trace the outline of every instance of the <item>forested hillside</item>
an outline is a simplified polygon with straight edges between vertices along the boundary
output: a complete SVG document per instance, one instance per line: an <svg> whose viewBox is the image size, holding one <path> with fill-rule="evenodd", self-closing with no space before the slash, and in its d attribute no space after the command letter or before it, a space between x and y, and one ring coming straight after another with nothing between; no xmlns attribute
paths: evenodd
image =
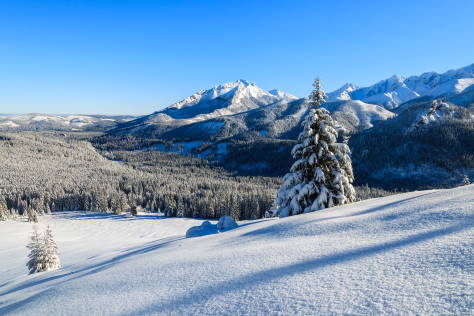
<svg viewBox="0 0 474 316"><path fill-rule="evenodd" d="M54 211L73 211L78 210L120 213L128 211L132 208L142 208L147 211L155 212L159 211L168 216L215 218L225 215L230 215L237 219L250 219L261 218L271 206L275 197L275 193L281 179L277 177L265 177L237 176L206 160L153 150L138 150L134 148L144 146L143 140L131 137L121 138L90 138L95 134L81 133L62 133L16 132L18 133L0 133L0 219L20 215L30 215L48 213ZM391 192L365 187L358 187L359 199L387 195ZM275 165L279 161L275 156Z"/></svg>
<svg viewBox="0 0 474 316"><path fill-rule="evenodd" d="M373 128L362 132L353 136L350 142L356 178L356 182L369 184L388 189L403 188L408 190L459 186L466 174L471 179L474 175L474 125L473 114L467 109L443 102L436 103L430 102L420 102L401 112L396 118L379 123Z"/></svg>
<svg viewBox="0 0 474 316"><path fill-rule="evenodd" d="M203 160L155 151L114 151L104 152L107 158L103 156L87 141L78 139L72 134L36 133L22 132L20 133L2 133L0 139L0 204L6 204L8 210L2 210L2 217L27 214L32 212L45 213L58 210L84 210L120 213L128 210L132 207L142 207L149 211L163 211L170 216L181 216L213 218L223 215L231 215L241 219L262 217L272 202L274 193L279 180L270 178L235 177L219 168L212 167Z"/></svg>

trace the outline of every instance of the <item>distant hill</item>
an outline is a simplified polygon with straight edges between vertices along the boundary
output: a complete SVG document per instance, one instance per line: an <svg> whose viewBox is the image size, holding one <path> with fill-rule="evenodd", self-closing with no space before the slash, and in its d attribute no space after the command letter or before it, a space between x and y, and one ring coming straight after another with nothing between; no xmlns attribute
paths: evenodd
<svg viewBox="0 0 474 316"><path fill-rule="evenodd" d="M132 116L118 116L96 115L55 115L35 113L30 114L12 115L0 115L0 130L36 130L40 131L49 130L72 131L104 131L114 128L118 123L125 122L133 118Z"/></svg>

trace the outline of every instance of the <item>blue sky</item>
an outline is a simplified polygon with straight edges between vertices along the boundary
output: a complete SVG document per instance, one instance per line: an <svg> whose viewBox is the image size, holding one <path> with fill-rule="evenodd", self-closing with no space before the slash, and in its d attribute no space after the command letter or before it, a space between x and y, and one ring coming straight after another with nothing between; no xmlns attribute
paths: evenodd
<svg viewBox="0 0 474 316"><path fill-rule="evenodd" d="M368 85L395 74L408 75L431 71L441 72L474 63L474 0L388 1L232 1L122 1L118 0L100 1L51 1L6 1L0 0L0 113L24 113L28 112L67 113L146 114L160 109L201 89L242 78L255 83L265 89L277 88L301 96L307 96L314 76L319 75L327 91L333 90L347 82Z"/></svg>

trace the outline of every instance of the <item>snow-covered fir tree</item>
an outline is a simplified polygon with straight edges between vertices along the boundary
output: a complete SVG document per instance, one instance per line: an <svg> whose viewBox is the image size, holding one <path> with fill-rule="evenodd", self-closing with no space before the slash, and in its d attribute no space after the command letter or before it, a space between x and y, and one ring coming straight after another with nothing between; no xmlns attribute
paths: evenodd
<svg viewBox="0 0 474 316"><path fill-rule="evenodd" d="M327 110L321 107L326 97L318 77L313 84L314 88L307 101L311 108L310 112L303 122L303 129L298 138L298 142L292 150L292 156L296 160L291 168L289 173L285 175L283 183L278 192L272 215L282 217L315 211L326 208L355 201L356 195L352 183L354 179L353 175L349 149L347 142L337 143L338 134L334 126L334 122Z"/></svg>
<svg viewBox="0 0 474 316"><path fill-rule="evenodd" d="M44 271L48 271L57 269L61 267L60 262L58 248L56 243L53 237L51 228L48 226L44 234L43 242L44 254L42 263Z"/></svg>
<svg viewBox="0 0 474 316"><path fill-rule="evenodd" d="M42 267L43 255L44 257L43 245L41 237L35 225L33 231L30 237L30 241L27 246L30 251L28 258L27 266L30 274L43 271Z"/></svg>
<svg viewBox="0 0 474 316"><path fill-rule="evenodd" d="M39 233L36 226L35 226L31 236L30 241L27 247L30 251L28 258L27 266L30 274L41 272L54 270L60 268L60 263L58 249L53 237L51 228L48 226L43 236Z"/></svg>

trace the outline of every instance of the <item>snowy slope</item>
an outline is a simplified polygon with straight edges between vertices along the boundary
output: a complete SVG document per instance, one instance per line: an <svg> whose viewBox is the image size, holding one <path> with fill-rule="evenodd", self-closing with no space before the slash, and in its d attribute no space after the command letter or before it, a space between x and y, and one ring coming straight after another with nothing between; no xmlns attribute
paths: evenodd
<svg viewBox="0 0 474 316"><path fill-rule="evenodd" d="M372 104L368 104L358 100L347 100L349 101L329 102L323 105L328 109L335 120L338 127L348 131L362 130L364 129L371 128L375 122L391 119L396 116L396 114L380 106Z"/></svg>
<svg viewBox="0 0 474 316"><path fill-rule="evenodd" d="M67 220L64 215L52 217L63 258L63 269L26 277L12 272L6 279L11 280L0 285L0 314L8 315L237 315L400 314L437 314L470 315L474 307L474 185L452 189L414 192L360 202L318 212L287 218L249 221L232 231L189 239L151 237L118 252L113 250L108 243L102 246L101 235L87 236L89 225L98 225L103 219L87 219L78 221L76 232L60 228ZM22 248L30 228L28 224L0 223L0 238L11 240L7 248L1 243L0 255L2 259L9 257L19 265L24 264L26 253L13 255L7 250L13 247ZM111 220L105 228L113 233L117 243L128 240L140 226L114 226L132 222ZM83 258L74 254L77 249L91 249L103 255L97 258ZM116 232L127 227L129 232L122 237ZM157 226L154 232L158 234L166 226ZM67 260L75 256L81 261ZM155 219L166 223L170 219Z"/></svg>
<svg viewBox="0 0 474 316"><path fill-rule="evenodd" d="M380 81L371 86L355 89L353 85L345 85L339 89L328 94L330 100L349 100L347 99L360 100L369 103L381 105L388 109L394 109L399 105L410 100L421 96L440 97L449 97L461 93L465 90L474 85L474 64L440 74L434 72L429 72L416 76L411 76L407 78L395 75L385 80Z"/></svg>

